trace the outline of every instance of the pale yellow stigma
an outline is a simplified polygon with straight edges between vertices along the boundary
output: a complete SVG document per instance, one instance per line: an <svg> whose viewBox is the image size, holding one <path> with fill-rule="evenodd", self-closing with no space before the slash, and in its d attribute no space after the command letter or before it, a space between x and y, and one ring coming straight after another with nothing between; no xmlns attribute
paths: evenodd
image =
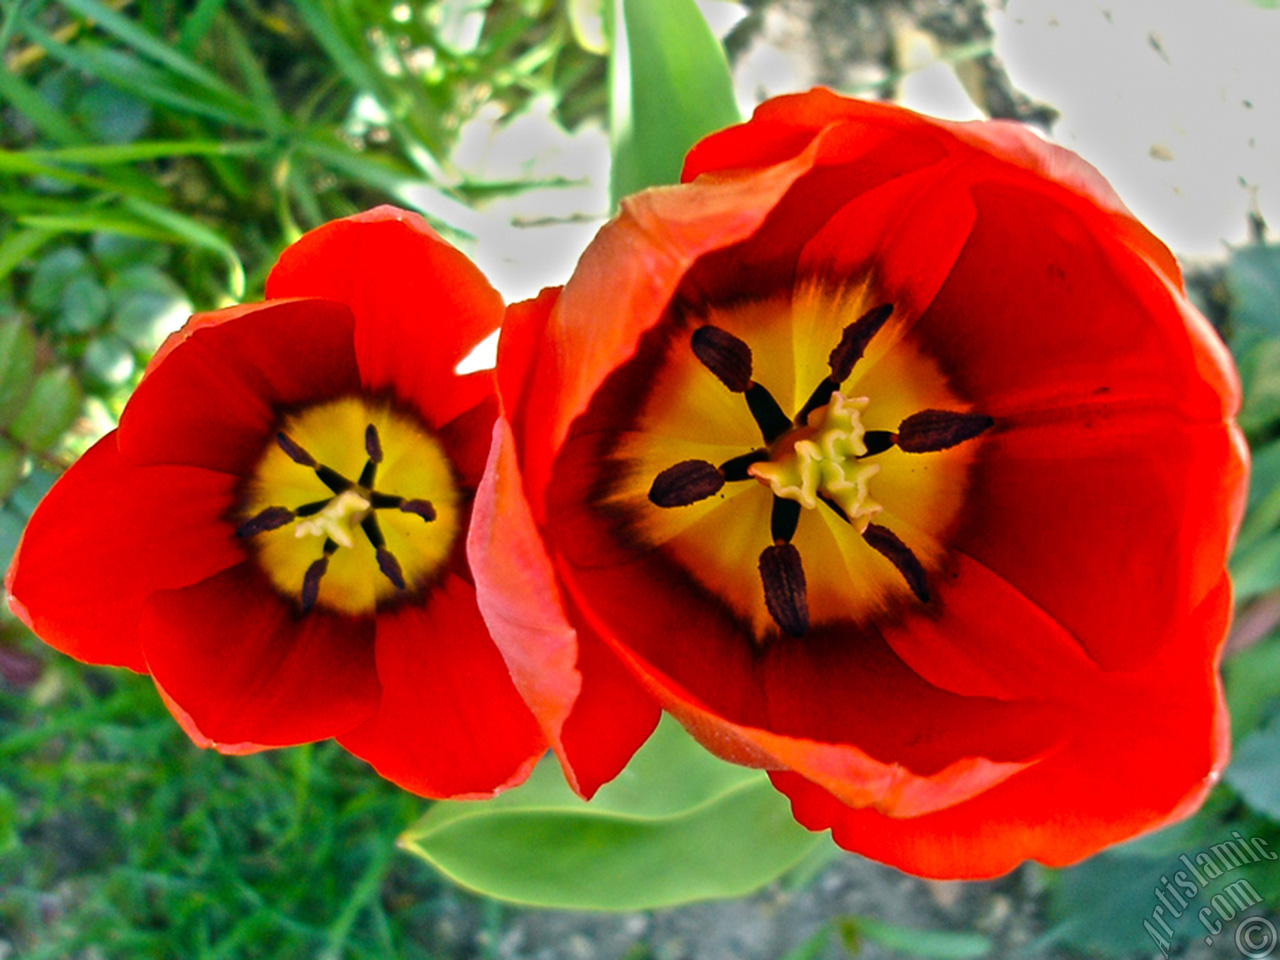
<svg viewBox="0 0 1280 960"><path fill-rule="evenodd" d="M347 397L309 407L286 418L266 448L247 485L236 528L271 584L305 613L314 606L349 615L371 614L378 606L415 595L440 572L454 550L461 524L461 496L451 463L440 442L412 415L379 398Z"/></svg>
<svg viewBox="0 0 1280 960"><path fill-rule="evenodd" d="M868 481L882 469L878 464L860 463L858 458L867 454L861 414L869 402L867 398L846 398L837 391L827 405L810 413L806 424L780 439L771 451L771 460L751 465L747 472L772 488L777 496L798 502L807 509L816 509L821 499L837 504L859 532L864 532L871 518L883 508L869 496Z"/></svg>

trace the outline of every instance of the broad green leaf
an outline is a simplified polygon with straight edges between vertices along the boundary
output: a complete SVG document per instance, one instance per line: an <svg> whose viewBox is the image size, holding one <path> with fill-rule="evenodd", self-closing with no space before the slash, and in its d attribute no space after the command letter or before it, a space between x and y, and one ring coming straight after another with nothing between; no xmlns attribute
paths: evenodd
<svg viewBox="0 0 1280 960"><path fill-rule="evenodd" d="M988 955L994 947L990 939L979 934L960 931L926 930L903 927L864 917L850 917L840 923L841 936L849 952L855 955L860 951L863 941L869 941L908 956L933 960L970 960Z"/></svg>
<svg viewBox="0 0 1280 960"><path fill-rule="evenodd" d="M23 477L26 465L26 453L4 438L0 436L0 503L2 503L17 486Z"/></svg>
<svg viewBox="0 0 1280 960"><path fill-rule="evenodd" d="M57 368L45 371L38 376L25 402L10 424L8 432L16 440L29 450L40 452L50 449L69 428L79 414L83 403L83 391L70 369Z"/></svg>
<svg viewBox="0 0 1280 960"><path fill-rule="evenodd" d="M92 270L83 251L73 246L63 246L50 251L38 262L31 276L27 291L27 301L30 306L39 311L47 313L57 308L68 285L79 276L92 277Z"/></svg>
<svg viewBox="0 0 1280 960"><path fill-rule="evenodd" d="M771 787L764 773L727 764L706 753L672 720L666 719L619 777L602 788L590 803L570 792L555 761L545 758L525 785L484 803L446 802L437 804L401 838L401 846L423 858L457 883L490 897L536 906L575 909L636 910L746 894L775 878L802 859L822 839L793 822L788 802Z"/></svg>
<svg viewBox="0 0 1280 960"><path fill-rule="evenodd" d="M1268 725L1249 734L1239 743L1223 778L1252 809L1280 823L1280 716L1276 716Z"/></svg>
<svg viewBox="0 0 1280 960"><path fill-rule="evenodd" d="M1235 597L1237 604L1280 587L1280 531L1276 531L1247 550L1238 552L1232 557L1229 565L1235 590Z"/></svg>
<svg viewBox="0 0 1280 960"><path fill-rule="evenodd" d="M0 241L0 281L4 280L12 271L56 236L56 232L45 230L30 229L12 231Z"/></svg>
<svg viewBox="0 0 1280 960"><path fill-rule="evenodd" d="M31 389L35 378L36 342L34 336L21 321L15 318L0 323L0 428L4 427L15 416Z"/></svg>
<svg viewBox="0 0 1280 960"><path fill-rule="evenodd" d="M1227 658L1222 665L1227 702L1232 723L1234 738L1238 741L1253 731L1273 711L1280 717L1280 638L1274 637L1268 640L1260 642Z"/></svg>
<svg viewBox="0 0 1280 960"><path fill-rule="evenodd" d="M685 154L701 137L740 121L725 54L693 0L610 0L610 129L612 152L610 196L615 207L622 197L649 186L678 182Z"/></svg>
<svg viewBox="0 0 1280 960"><path fill-rule="evenodd" d="M95 383L109 387L119 386L127 381L136 370L136 359L130 345L117 336L108 335L95 338L88 344L81 359L82 366L87 377Z"/></svg>

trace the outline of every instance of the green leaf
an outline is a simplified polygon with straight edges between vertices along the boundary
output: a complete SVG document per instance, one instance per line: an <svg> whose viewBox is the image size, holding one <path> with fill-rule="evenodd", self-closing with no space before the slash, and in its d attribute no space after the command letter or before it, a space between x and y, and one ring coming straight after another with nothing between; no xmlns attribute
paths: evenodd
<svg viewBox="0 0 1280 960"><path fill-rule="evenodd" d="M851 917L840 922L840 931L847 950L855 955L859 952L863 941L870 941L908 956L933 960L970 960L988 955L994 947L988 937L975 933L955 931L923 930L903 927L864 917Z"/></svg>
<svg viewBox="0 0 1280 960"><path fill-rule="evenodd" d="M1231 718L1234 736L1237 741L1247 735L1266 719L1273 709L1280 715L1280 638L1274 637L1267 641L1260 642L1227 658L1222 665L1229 714Z"/></svg>
<svg viewBox="0 0 1280 960"><path fill-rule="evenodd" d="M1240 603L1269 592L1280 587L1280 530L1243 551L1239 551L1232 557L1229 565L1234 585L1236 602Z"/></svg>
<svg viewBox="0 0 1280 960"><path fill-rule="evenodd" d="M85 334L97 329L105 319L110 308L110 297L92 273L82 273L73 277L63 289L60 299L60 309L57 319L59 332L74 334Z"/></svg>
<svg viewBox="0 0 1280 960"><path fill-rule="evenodd" d="M68 285L78 277L92 277L92 272L85 255L77 246L63 246L50 251L40 260L32 274L27 291L27 301L32 308L45 313L50 313L57 308Z"/></svg>
<svg viewBox="0 0 1280 960"><path fill-rule="evenodd" d="M610 0L610 128L612 156L610 192L615 207L622 197L646 187L678 182L685 154L703 136L741 121L725 54L693 0Z"/></svg>
<svg viewBox="0 0 1280 960"><path fill-rule="evenodd" d="M1224 775L1225 780L1251 808L1275 821L1280 823L1280 715L1264 727L1252 732L1240 742Z"/></svg>
<svg viewBox="0 0 1280 960"><path fill-rule="evenodd" d="M436 804L399 842L459 884L491 897L529 905L573 909L632 910L744 895L779 876L805 856L822 839L794 823L787 801L771 787L765 774L719 761L700 747L668 717L623 772L587 803L571 793L554 761L545 758L525 785L486 803L447 802Z"/></svg>
<svg viewBox="0 0 1280 960"><path fill-rule="evenodd" d="M14 230L0 241L0 281L4 280L11 272L57 235L54 231L34 229Z"/></svg>
<svg viewBox="0 0 1280 960"><path fill-rule="evenodd" d="M1230 316L1235 326L1260 330L1272 336L1280 335L1280 245L1260 245L1232 249L1226 275L1226 282L1231 304Z"/></svg>
<svg viewBox="0 0 1280 960"><path fill-rule="evenodd" d="M82 364L87 377L97 384L110 387L121 385L133 375L136 367L136 361L132 347L118 336L106 336L93 339L87 346L81 359Z"/></svg>
<svg viewBox="0 0 1280 960"><path fill-rule="evenodd" d="M26 453L4 438L0 436L0 503L3 503L22 480L26 466Z"/></svg>
<svg viewBox="0 0 1280 960"><path fill-rule="evenodd" d="M36 343L34 336L19 319L11 319L0 323L0 427L4 427L16 412L31 390L35 377Z"/></svg>
<svg viewBox="0 0 1280 960"><path fill-rule="evenodd" d="M83 391L71 371L65 367L45 371L38 376L28 397L9 427L9 434L30 451L43 451L52 447L79 415L83 400Z"/></svg>

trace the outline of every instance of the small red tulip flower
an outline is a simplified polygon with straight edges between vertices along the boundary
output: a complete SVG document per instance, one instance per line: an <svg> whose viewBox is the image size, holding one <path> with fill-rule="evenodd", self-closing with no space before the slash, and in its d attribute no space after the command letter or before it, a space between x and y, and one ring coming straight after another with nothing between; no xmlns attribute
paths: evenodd
<svg viewBox="0 0 1280 960"><path fill-rule="evenodd" d="M586 793L617 769L653 722L656 700L718 756L767 769L805 826L831 830L839 845L924 876L986 878L1030 859L1061 866L1194 810L1226 762L1227 725L1215 668L1231 609L1225 559L1242 511L1248 456L1234 421L1238 384L1223 344L1185 298L1176 262L1082 160L1008 123L951 124L821 91L766 102L749 122L704 139L687 157L682 185L640 193L594 241L565 288L508 310L498 357L501 417L470 536L485 618L574 783ZM487 588L518 576L527 582L521 595Z"/></svg>
<svg viewBox="0 0 1280 960"><path fill-rule="evenodd" d="M198 744L233 754L333 737L388 778L415 792L437 797L484 795L524 779L546 744L481 619L464 547L472 495L480 480L496 410L492 371L458 376L454 366L501 321L502 300L471 263L413 214L386 207L325 225L288 248L267 280L267 301L196 316L161 347L113 430L65 473L31 518L6 580L10 608L48 643L77 659L149 673L178 722Z"/></svg>

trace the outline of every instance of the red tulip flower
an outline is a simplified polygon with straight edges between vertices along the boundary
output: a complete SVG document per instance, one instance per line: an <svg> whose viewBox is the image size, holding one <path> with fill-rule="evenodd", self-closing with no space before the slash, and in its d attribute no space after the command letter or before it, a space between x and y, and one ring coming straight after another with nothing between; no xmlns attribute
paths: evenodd
<svg viewBox="0 0 1280 960"><path fill-rule="evenodd" d="M120 424L67 471L32 516L6 581L10 607L46 642L77 659L149 673L176 719L196 742L231 754L334 737L390 780L430 797L482 795L523 780L546 744L481 619L464 547L471 498L482 473L496 408L491 370L459 377L454 366L501 321L502 301L475 267L416 216L385 207L318 228L287 249L267 280L268 301L196 316L162 346L120 417Z"/></svg>
<svg viewBox="0 0 1280 960"><path fill-rule="evenodd" d="M574 783L586 794L620 766L654 721L656 700L718 756L767 769L803 825L830 830L840 845L923 876L992 877L1029 858L1060 866L1191 812L1226 762L1227 726L1216 667L1231 608L1225 558L1243 508L1248 455L1235 424L1238 384L1223 345L1185 298L1175 260L1082 160L1008 123L953 124L817 91L765 103L749 122L704 139L688 156L681 185L635 195L592 244L566 287L509 310L499 350L500 419L470 538L485 618ZM524 593L489 588L522 578Z"/></svg>

